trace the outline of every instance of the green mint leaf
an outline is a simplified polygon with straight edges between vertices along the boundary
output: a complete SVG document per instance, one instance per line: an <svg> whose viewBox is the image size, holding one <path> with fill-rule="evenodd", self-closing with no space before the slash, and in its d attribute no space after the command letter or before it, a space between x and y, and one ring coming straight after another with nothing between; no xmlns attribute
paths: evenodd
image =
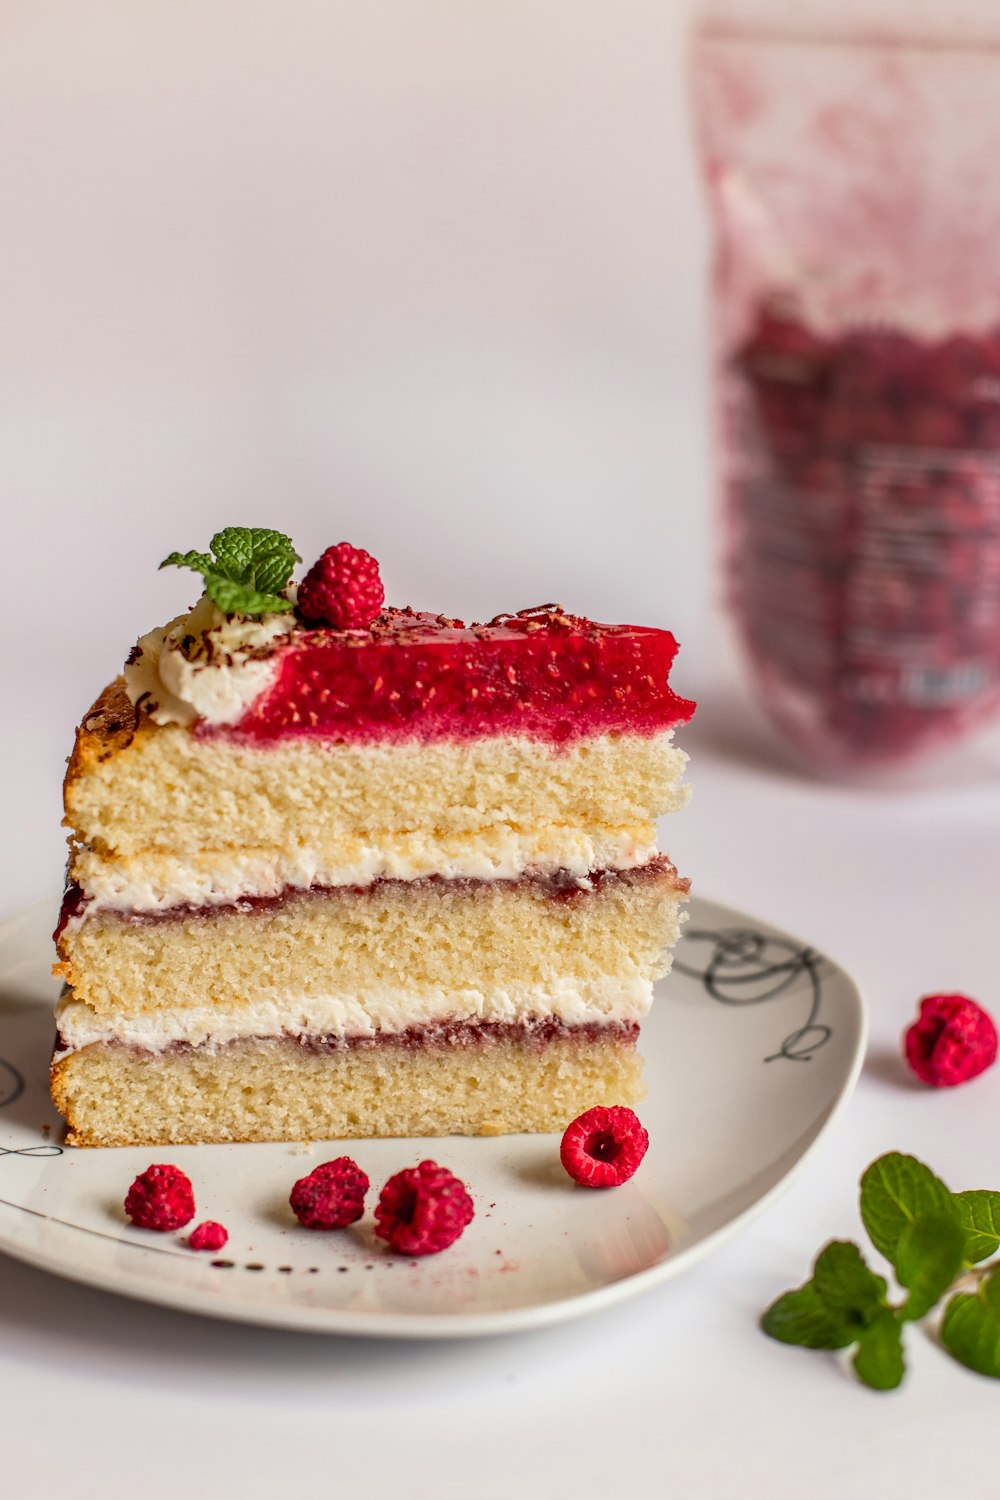
<svg viewBox="0 0 1000 1500"><path fill-rule="evenodd" d="M215 566L234 581L248 581L249 573L252 566L254 551L252 528L227 527L213 535L210 545L215 560Z"/></svg>
<svg viewBox="0 0 1000 1500"><path fill-rule="evenodd" d="M287 585L296 562L301 561L288 536L270 529L229 527L215 534L211 542L212 556L200 552L171 553L160 566L184 566L202 574L207 594L224 613L252 616L290 611L294 605L280 593Z"/></svg>
<svg viewBox="0 0 1000 1500"><path fill-rule="evenodd" d="M897 1242L895 1262L898 1281L910 1294L900 1313L903 1319L911 1321L923 1318L949 1289L963 1266L967 1235L961 1224L950 1218L922 1217L907 1225Z"/></svg>
<svg viewBox="0 0 1000 1500"><path fill-rule="evenodd" d="M182 566L200 572L213 567L212 559L208 554L191 551L182 554L176 551L171 554L159 565L161 569L167 566Z"/></svg>
<svg viewBox="0 0 1000 1500"><path fill-rule="evenodd" d="M813 1284L820 1300L829 1311L853 1315L859 1325L863 1326L872 1321L886 1304L887 1285L884 1279L872 1272L867 1265L858 1246L849 1241L832 1241L821 1251L814 1265Z"/></svg>
<svg viewBox="0 0 1000 1500"><path fill-rule="evenodd" d="M896 1389L900 1384L905 1372L901 1328L892 1310L887 1308L862 1332L858 1349L853 1358L855 1372L864 1384L876 1390Z"/></svg>
<svg viewBox="0 0 1000 1500"><path fill-rule="evenodd" d="M768 1336L781 1342L809 1348L830 1350L842 1348L856 1341L860 1330L856 1321L850 1313L828 1307L819 1296L814 1282L810 1281L800 1288L786 1293L775 1301L761 1317L761 1327Z"/></svg>
<svg viewBox="0 0 1000 1500"><path fill-rule="evenodd" d="M779 1298L764 1314L760 1325L768 1335L780 1341L818 1349L839 1349L857 1341L886 1307L886 1282L868 1268L857 1245L847 1241L831 1241L817 1256L811 1281Z"/></svg>
<svg viewBox="0 0 1000 1500"><path fill-rule="evenodd" d="M933 1217L958 1221L958 1210L948 1188L922 1163L912 1156L890 1152L872 1163L861 1178L860 1212L866 1229L875 1247L895 1266L899 1241L905 1229L919 1218Z"/></svg>
<svg viewBox="0 0 1000 1500"><path fill-rule="evenodd" d="M291 601L280 595L260 592L249 586L229 579L213 570L208 570L203 575L205 590L222 612L228 615L238 614L256 618L264 614L286 612L294 608Z"/></svg>
<svg viewBox="0 0 1000 1500"><path fill-rule="evenodd" d="M288 583L295 564L301 560L289 538L280 532L264 528L227 527L214 535L210 544L219 571L229 578L264 594L278 594Z"/></svg>
<svg viewBox="0 0 1000 1500"><path fill-rule="evenodd" d="M1000 1248L1000 1193L988 1190L971 1190L952 1195L958 1209L959 1221L967 1232L964 1258L967 1263L974 1264L991 1256Z"/></svg>
<svg viewBox="0 0 1000 1500"><path fill-rule="evenodd" d="M941 1342L957 1361L980 1374L1000 1379L1000 1276L995 1272L983 1280L975 1293L961 1293L952 1298L946 1309L940 1332Z"/></svg>

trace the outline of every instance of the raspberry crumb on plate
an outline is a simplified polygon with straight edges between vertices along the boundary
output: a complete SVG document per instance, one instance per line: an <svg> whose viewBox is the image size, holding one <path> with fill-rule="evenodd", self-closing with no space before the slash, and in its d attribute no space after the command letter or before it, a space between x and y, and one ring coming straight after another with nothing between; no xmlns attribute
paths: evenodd
<svg viewBox="0 0 1000 1500"><path fill-rule="evenodd" d="M623 1106L597 1106L582 1114L568 1126L562 1138L560 1156L563 1166L576 1183L590 1187L610 1187L620 1185L632 1177L645 1155L649 1141L648 1134L632 1110Z"/></svg>
<svg viewBox="0 0 1000 1500"><path fill-rule="evenodd" d="M216 1251L224 1247L229 1237L227 1229L216 1221L204 1221L195 1228L188 1237L188 1243L190 1248L195 1251Z"/></svg>

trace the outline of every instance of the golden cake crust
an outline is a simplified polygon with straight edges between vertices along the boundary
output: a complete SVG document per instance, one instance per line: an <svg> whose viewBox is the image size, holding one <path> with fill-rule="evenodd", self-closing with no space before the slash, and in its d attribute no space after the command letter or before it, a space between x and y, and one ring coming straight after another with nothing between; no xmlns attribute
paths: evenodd
<svg viewBox="0 0 1000 1500"><path fill-rule="evenodd" d="M141 725L135 708L128 695L123 677L119 676L104 688L83 718L77 731L64 782L64 796L68 803L72 787L84 776L126 749L143 729L151 726Z"/></svg>

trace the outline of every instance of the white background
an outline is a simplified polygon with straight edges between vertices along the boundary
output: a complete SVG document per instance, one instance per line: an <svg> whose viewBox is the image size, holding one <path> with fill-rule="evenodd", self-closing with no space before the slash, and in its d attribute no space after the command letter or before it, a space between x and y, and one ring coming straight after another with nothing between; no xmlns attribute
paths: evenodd
<svg viewBox="0 0 1000 1500"><path fill-rule="evenodd" d="M962 987L999 1007L992 931L1000 867L996 745L984 744L904 786L842 790L798 775L719 671L705 398L705 236L686 111L682 5L665 0L377 0L7 1L0 12L0 365L4 740L0 898L5 909L57 887L62 856L57 789L74 724L138 633L190 603L191 585L155 565L172 548L201 547L220 523L280 525L307 559L345 537L380 557L391 600L478 617L552 599L597 616L670 625L684 643L675 681L704 702L688 736L697 800L669 832L673 853L705 893L760 912L830 950L860 977L873 1009L872 1058L847 1118L787 1198L711 1262L644 1300L565 1329L471 1346L369 1346L216 1325L121 1302L0 1261L0 1425L5 1493L93 1496L363 1492L369 1496L716 1496L727 1486L756 1497L934 1495L957 1473L966 1494L990 1494L999 1390L955 1368L918 1332L908 1387L888 1399L859 1390L828 1357L779 1349L755 1330L759 1309L802 1274L825 1237L856 1233L855 1181L868 1160L891 1147L923 1154L955 1187L1000 1185L1000 1074L941 1097L908 1087L896 1062L899 1032L922 991Z"/></svg>
<svg viewBox="0 0 1000 1500"><path fill-rule="evenodd" d="M5 649L30 655L56 713L28 720L9 746L24 794L13 809L26 886L45 888L60 857L52 797L74 724L137 634L192 602L193 580L155 567L170 550L202 547L219 524L274 525L291 533L306 563L343 538L379 557L390 600L478 619L553 599L597 617L669 624L687 648L687 681L698 671L708 532L702 329L702 226L681 71L683 5L562 0L375 0L156 0L7 2L0 13L0 276L5 312L0 348L0 499L4 512L7 604L15 624Z"/></svg>

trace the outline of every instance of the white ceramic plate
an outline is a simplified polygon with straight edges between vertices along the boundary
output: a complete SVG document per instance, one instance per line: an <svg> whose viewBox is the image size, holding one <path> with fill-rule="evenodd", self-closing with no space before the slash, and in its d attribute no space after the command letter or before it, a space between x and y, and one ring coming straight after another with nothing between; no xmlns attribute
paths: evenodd
<svg viewBox="0 0 1000 1500"><path fill-rule="evenodd" d="M779 930L707 901L695 900L674 965L642 1034L649 1096L640 1111L652 1144L635 1178L620 1189L597 1191L574 1186L560 1167L557 1136L352 1142L344 1146L253 1145L79 1150L61 1147L61 1123L48 1100L47 1074L56 986L49 974L53 909L32 907L0 926L0 1249L40 1268L128 1296L224 1318L321 1332L392 1337L451 1337L505 1332L567 1319L642 1291L685 1269L749 1221L790 1181L852 1091L864 1051L865 1016L857 985L834 962ZM392 1172L430 1156L455 1171L473 1191L477 1216L460 1241L440 1256L407 1262L373 1239L371 1214L347 1231L323 1232L301 1229L287 1207L292 1181L345 1149L361 1163L376 1190ZM218 1256L189 1251L182 1236L136 1231L125 1219L121 1204L133 1176L156 1160L175 1162L192 1177L200 1218L217 1219L229 1227L230 1242Z"/></svg>

